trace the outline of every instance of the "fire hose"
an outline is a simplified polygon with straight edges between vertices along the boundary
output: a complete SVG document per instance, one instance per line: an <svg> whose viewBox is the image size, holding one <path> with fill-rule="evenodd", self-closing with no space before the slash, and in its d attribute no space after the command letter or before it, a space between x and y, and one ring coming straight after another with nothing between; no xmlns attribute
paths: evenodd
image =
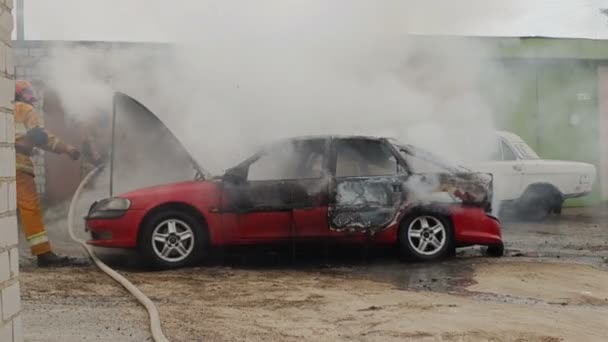
<svg viewBox="0 0 608 342"><path fill-rule="evenodd" d="M76 237L73 231L73 223L75 212L76 204L84 187L103 167L99 166L89 172L79 185L73 197L69 207L67 224L69 234L72 240L82 245L90 257L94 262L98 268L121 285L134 296L147 311L150 319L150 329L152 337L155 342L169 342L163 333L158 310L152 301L127 279L101 261L94 252L91 246L87 245L85 241Z"/></svg>

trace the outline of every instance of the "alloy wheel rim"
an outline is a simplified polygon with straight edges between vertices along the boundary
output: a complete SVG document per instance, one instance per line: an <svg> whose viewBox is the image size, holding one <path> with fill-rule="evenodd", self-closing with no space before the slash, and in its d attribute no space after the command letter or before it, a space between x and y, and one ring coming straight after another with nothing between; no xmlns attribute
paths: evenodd
<svg viewBox="0 0 608 342"><path fill-rule="evenodd" d="M417 252L423 255L431 256L437 253L445 246L447 239L446 229L443 223L435 217L429 216L419 216L411 222L408 228L408 239L411 247Z"/></svg>
<svg viewBox="0 0 608 342"><path fill-rule="evenodd" d="M188 257L192 253L194 246L194 233L191 227L183 221L176 219L168 219L158 224L154 229L152 235L152 246L155 253L159 258L167 262L174 263L182 261Z"/></svg>

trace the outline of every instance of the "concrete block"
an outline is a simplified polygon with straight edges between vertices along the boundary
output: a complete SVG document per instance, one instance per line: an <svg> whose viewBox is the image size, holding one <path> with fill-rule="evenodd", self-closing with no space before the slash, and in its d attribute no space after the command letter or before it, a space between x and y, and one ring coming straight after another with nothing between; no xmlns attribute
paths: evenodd
<svg viewBox="0 0 608 342"><path fill-rule="evenodd" d="M18 316L13 319L13 342L22 342L24 341L22 331L22 323L21 316Z"/></svg>
<svg viewBox="0 0 608 342"><path fill-rule="evenodd" d="M14 80L9 79L5 78L0 78L0 106L7 108L13 108L14 92Z"/></svg>
<svg viewBox="0 0 608 342"><path fill-rule="evenodd" d="M13 322L9 321L0 326L0 341L6 342L10 342L14 341L13 332Z"/></svg>
<svg viewBox="0 0 608 342"><path fill-rule="evenodd" d="M4 7L0 7L0 41L7 43L11 43L11 37L14 24L12 15L11 11Z"/></svg>
<svg viewBox="0 0 608 342"><path fill-rule="evenodd" d="M9 182L4 181L0 181L0 215L9 211L9 200L8 196L9 190Z"/></svg>
<svg viewBox="0 0 608 342"><path fill-rule="evenodd" d="M11 277L10 266L9 251L5 251L0 253L0 284L10 279Z"/></svg>
<svg viewBox="0 0 608 342"><path fill-rule="evenodd" d="M14 147L0 147L0 177L15 177L15 152Z"/></svg>
<svg viewBox="0 0 608 342"><path fill-rule="evenodd" d="M28 49L23 47L19 47L17 48L13 48L13 53L16 58L17 56L17 60L20 60L20 57L23 57L28 55Z"/></svg>
<svg viewBox="0 0 608 342"><path fill-rule="evenodd" d="M8 320L10 317L15 315L19 313L21 309L20 292L20 287L18 282L12 285L3 289L1 294L2 306L2 316L4 320Z"/></svg>
<svg viewBox="0 0 608 342"><path fill-rule="evenodd" d="M16 248L12 248L9 252L9 258L10 268L11 278L16 278L19 274L19 252L18 247L14 247Z"/></svg>
<svg viewBox="0 0 608 342"><path fill-rule="evenodd" d="M30 48L28 52L28 55L34 57L39 57L44 56L46 52L45 49L41 48Z"/></svg>
<svg viewBox="0 0 608 342"><path fill-rule="evenodd" d="M0 43L0 70L3 71L5 70L6 60L6 51L10 49L6 43Z"/></svg>
<svg viewBox="0 0 608 342"><path fill-rule="evenodd" d="M0 147L0 159L3 163L0 163L0 177L5 178L3 177L8 177L9 172L8 168L8 164L7 162L10 157L11 148L9 147ZM0 209L1 211L1 207L0 205Z"/></svg>
<svg viewBox="0 0 608 342"><path fill-rule="evenodd" d="M8 142L7 135L7 118L6 120L7 115L6 113L0 112L0 143L6 143Z"/></svg>
<svg viewBox="0 0 608 342"><path fill-rule="evenodd" d="M11 215L0 218L0 248L10 248L14 246L17 246L19 237L17 222L17 215Z"/></svg>
<svg viewBox="0 0 608 342"><path fill-rule="evenodd" d="M5 50L5 71L8 75L12 75L11 76L15 74L15 57L12 49L11 48L7 46Z"/></svg>
<svg viewBox="0 0 608 342"><path fill-rule="evenodd" d="M7 143L14 143L15 134L14 133L15 126L14 125L14 115L10 114L4 113L6 119L5 124Z"/></svg>
<svg viewBox="0 0 608 342"><path fill-rule="evenodd" d="M8 185L8 210L10 211L14 211L17 209L16 192L16 183L11 181Z"/></svg>

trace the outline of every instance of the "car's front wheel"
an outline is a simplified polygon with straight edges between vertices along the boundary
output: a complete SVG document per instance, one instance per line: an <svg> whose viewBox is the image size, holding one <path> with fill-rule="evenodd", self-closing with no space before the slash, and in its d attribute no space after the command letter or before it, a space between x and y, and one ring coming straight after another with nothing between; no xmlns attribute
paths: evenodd
<svg viewBox="0 0 608 342"><path fill-rule="evenodd" d="M421 261L427 261L440 259L445 257L454 251L454 242L451 223L443 215L432 213L425 213L422 212L411 215L402 221L399 236L400 247L403 255L409 258Z"/></svg>
<svg viewBox="0 0 608 342"><path fill-rule="evenodd" d="M177 268L189 265L199 260L206 245L206 231L199 220L187 213L175 210L169 210L160 212L147 219L142 228L142 232L140 236L139 247L141 253L146 260L150 260L155 267L167 269L168 268Z"/></svg>

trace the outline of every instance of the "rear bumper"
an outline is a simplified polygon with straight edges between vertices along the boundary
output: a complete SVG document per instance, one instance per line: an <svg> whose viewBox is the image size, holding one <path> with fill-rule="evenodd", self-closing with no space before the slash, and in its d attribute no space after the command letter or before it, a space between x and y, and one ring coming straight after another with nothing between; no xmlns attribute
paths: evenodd
<svg viewBox="0 0 608 342"><path fill-rule="evenodd" d="M101 247L134 249L137 245L138 228L144 213L139 210L128 210L124 215L118 218L100 219L93 219L85 218L85 228L87 232L91 234L91 239L86 242L91 245Z"/></svg>
<svg viewBox="0 0 608 342"><path fill-rule="evenodd" d="M484 212L484 210L479 208L457 207L451 207L450 212L454 229L455 241L457 246L480 245L492 245L502 243L501 226L498 219Z"/></svg>

